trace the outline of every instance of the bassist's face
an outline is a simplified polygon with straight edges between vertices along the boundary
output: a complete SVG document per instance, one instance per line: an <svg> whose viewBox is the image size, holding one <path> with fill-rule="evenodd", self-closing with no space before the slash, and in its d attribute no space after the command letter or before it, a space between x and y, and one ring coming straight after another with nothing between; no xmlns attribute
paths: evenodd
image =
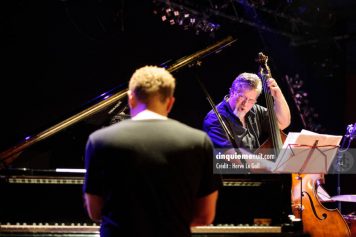
<svg viewBox="0 0 356 237"><path fill-rule="evenodd" d="M243 117L244 117L246 113L250 110L257 101L258 95L259 95L257 91L255 90L251 90L247 89L240 92L231 95L229 101L230 101L230 105L235 113L237 113L238 117L242 116Z"/></svg>

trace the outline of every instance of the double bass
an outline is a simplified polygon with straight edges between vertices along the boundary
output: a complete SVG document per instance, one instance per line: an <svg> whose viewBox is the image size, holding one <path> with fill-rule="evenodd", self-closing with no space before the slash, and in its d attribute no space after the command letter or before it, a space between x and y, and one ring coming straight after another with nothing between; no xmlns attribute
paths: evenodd
<svg viewBox="0 0 356 237"><path fill-rule="evenodd" d="M342 237L346 237L351 236L350 228L338 209L328 209L321 204L316 190L324 183L324 176L321 174L298 174L294 173L290 175L292 179L291 198L291 205L294 216L302 220L303 232L308 234L312 237L321 237L325 236ZM267 63L268 57L260 52L256 60L259 64L259 75L262 81L265 98L269 117L270 133L270 138L265 142L261 146L257 151L272 148L275 155L278 155L286 138L285 133L279 129L278 124L274 110L274 100L270 93L267 84L268 79L272 77L270 69Z"/></svg>
<svg viewBox="0 0 356 237"><path fill-rule="evenodd" d="M341 237L347 237L351 236L351 232L347 223L338 209L329 209L323 206L318 195L318 189L325 181L323 174L292 174L292 188L291 192L292 208L293 213L296 217L301 219L303 224L303 231L313 237L322 237L326 236Z"/></svg>

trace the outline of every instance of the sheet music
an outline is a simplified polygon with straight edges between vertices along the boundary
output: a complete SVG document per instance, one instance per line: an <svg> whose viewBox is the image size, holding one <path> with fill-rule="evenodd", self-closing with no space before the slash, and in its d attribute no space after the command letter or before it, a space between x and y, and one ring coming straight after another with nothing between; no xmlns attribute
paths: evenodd
<svg viewBox="0 0 356 237"><path fill-rule="evenodd" d="M319 133L317 133L309 130L303 129L302 129L300 133L303 134L314 134L315 135Z"/></svg>
<svg viewBox="0 0 356 237"><path fill-rule="evenodd" d="M327 173L337 152L338 146L342 138L342 136L315 133L307 130L303 130L299 133L293 132L289 133L283 145L283 148L277 158L274 169L272 169L274 173Z"/></svg>

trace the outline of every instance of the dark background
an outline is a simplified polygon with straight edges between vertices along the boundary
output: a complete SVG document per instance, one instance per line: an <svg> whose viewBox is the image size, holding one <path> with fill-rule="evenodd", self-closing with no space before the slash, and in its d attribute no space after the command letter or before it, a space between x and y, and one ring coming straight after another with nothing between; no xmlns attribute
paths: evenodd
<svg viewBox="0 0 356 237"><path fill-rule="evenodd" d="M216 104L227 92L232 80L243 71L256 72L258 67L254 60L258 52L263 52L268 55L272 74L279 82L290 105L293 115L292 125L286 130L299 131L302 127L299 115L284 79L286 74L293 78L297 73L304 82L304 88L308 93L309 102L319 116L314 119L324 133L343 135L347 125L355 122L356 113L353 104L356 100L354 91L356 77L355 56L355 31L356 25L352 13L355 8L353 1L317 1L313 3L306 1L280 1L280 6L274 6L267 1L256 1L256 6L280 10L288 9L287 13L313 23L311 27L307 28L286 22L270 20L271 16L263 17L262 12L251 18L251 9L237 9L237 15L249 21L270 27L270 31L257 27L220 17L210 16L209 20L219 23L220 27L213 35L190 28L185 30L176 24L172 26L167 22L162 22L159 10L162 6L152 1L69 0L36 1L16 0L2 3L1 12L1 32L2 37L1 52L1 106L2 110L0 130L2 135L0 147L3 151L29 135L35 134L80 111L90 100L111 89L124 84L136 68L145 65L159 65L169 60L173 61L204 48L230 35L237 39L233 45L216 54L205 58L200 69L184 68L175 73L178 82L177 101L171 116L200 129L202 120L210 107L196 81L197 76L203 81ZM230 7L216 7L232 1L201 1L191 7L202 11L211 5L223 13L228 12ZM286 32L294 34L295 38L282 35Z"/></svg>
<svg viewBox="0 0 356 237"><path fill-rule="evenodd" d="M292 125L284 131L299 132L304 126L284 76L299 77L304 83L302 88L307 94L306 99L314 110L309 116L311 129L326 134L344 135L346 126L356 122L355 104L356 100L356 41L355 37L356 25L356 3L352 0L303 1L299 0L271 1L224 0L170 1L173 5L165 5L165 1L111 0L13 0L0 3L0 29L1 34L0 63L1 94L0 152L22 141L25 137L39 133L94 104L100 95L115 88L124 88L134 70L145 65L170 65L176 60L205 48L230 35L236 39L235 43L219 52L203 59L201 67L185 67L173 73L177 80L176 103L169 116L200 129L204 117L211 108L196 80L198 78L203 82L215 103L220 102L228 90L234 78L241 72L257 72L258 66L254 60L259 52L263 52L269 56L269 64L273 77L277 80L285 95L292 113ZM17 160L19 167L53 168L60 167L82 167L85 141L90 132L105 125L112 115L103 113L82 124L84 128L75 125L64 134L25 152L24 158ZM166 8L182 9L184 5L196 18L219 24L219 28L211 33L196 27L174 24L160 20ZM342 193L356 193L353 187L354 176L344 175L342 179ZM336 176L328 175L326 184L329 194L336 195ZM355 211L355 205L348 202L346 210ZM264 104L262 95L258 102Z"/></svg>
<svg viewBox="0 0 356 237"><path fill-rule="evenodd" d="M242 72L257 72L258 66L255 59L259 51L269 56L268 62L273 75L283 90L292 112L292 125L284 131L300 131L303 127L318 132L343 135L347 125L356 122L355 98L356 74L356 41L355 37L356 21L353 15L356 9L355 1L303 1L299 0L279 1L229 1L225 0L173 1L146 1L80 0L59 0L43 1L15 0L1 3L1 88L0 150L4 150L15 145L28 136L36 134L79 112L93 103L98 96L114 88L123 88L136 68L146 65L171 65L174 61L207 47L228 36L234 37L236 42L217 53L204 58L200 67L185 67L173 73L177 79L176 104L170 116L197 128L201 128L204 116L211 108L197 82L196 77L203 82L215 103L220 102L236 76ZM301 89L307 93L308 108L315 109L309 115L310 122L307 127L303 126L300 115L285 79L286 75L290 77L298 76L304 83ZM179 10L181 15L188 12L198 22L204 20L219 26L214 32L207 32L196 26L170 24L169 19L176 19L167 14L167 9ZM164 23L160 18L164 15L169 18ZM261 95L258 103L265 104ZM86 139L87 132L82 134L82 139Z"/></svg>

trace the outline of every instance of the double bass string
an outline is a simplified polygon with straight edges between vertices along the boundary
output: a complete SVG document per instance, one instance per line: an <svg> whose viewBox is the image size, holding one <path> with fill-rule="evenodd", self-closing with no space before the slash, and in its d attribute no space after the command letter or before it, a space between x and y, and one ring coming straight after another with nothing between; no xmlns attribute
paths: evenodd
<svg viewBox="0 0 356 237"><path fill-rule="evenodd" d="M268 88L267 83L267 79L272 76L271 75L270 71L265 62L264 65L264 70L261 65L260 75L263 83L263 88L265 96L267 111L269 116L268 117L270 126L270 130L272 139L273 147L275 155L278 155L279 151L282 146L282 141L280 136L279 135L279 129L277 125L276 115L275 114L273 109L274 105L274 101L269 89ZM265 73L262 71L266 71Z"/></svg>

